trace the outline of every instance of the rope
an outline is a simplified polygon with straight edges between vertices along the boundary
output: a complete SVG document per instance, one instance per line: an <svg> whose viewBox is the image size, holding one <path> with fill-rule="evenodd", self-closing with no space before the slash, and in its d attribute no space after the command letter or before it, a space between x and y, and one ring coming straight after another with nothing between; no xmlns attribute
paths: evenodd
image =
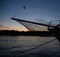
<svg viewBox="0 0 60 57"><path fill-rule="evenodd" d="M17 13L19 13L19 9L18 12L17 10L13 17L17 16Z"/></svg>
<svg viewBox="0 0 60 57"><path fill-rule="evenodd" d="M57 39L54 39L50 41L39 45L32 48L24 51L20 56L24 56L26 54L30 51L36 49L37 49L37 48L49 43L54 41L55 40Z"/></svg>

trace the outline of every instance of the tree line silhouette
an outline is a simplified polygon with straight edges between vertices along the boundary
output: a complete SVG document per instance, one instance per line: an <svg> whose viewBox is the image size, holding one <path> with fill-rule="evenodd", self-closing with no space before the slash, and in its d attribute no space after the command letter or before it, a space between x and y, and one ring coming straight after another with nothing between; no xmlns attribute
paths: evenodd
<svg viewBox="0 0 60 57"><path fill-rule="evenodd" d="M7 36L52 36L51 32L47 31L21 31L9 30L0 30L0 37L1 35L4 36L2 35Z"/></svg>

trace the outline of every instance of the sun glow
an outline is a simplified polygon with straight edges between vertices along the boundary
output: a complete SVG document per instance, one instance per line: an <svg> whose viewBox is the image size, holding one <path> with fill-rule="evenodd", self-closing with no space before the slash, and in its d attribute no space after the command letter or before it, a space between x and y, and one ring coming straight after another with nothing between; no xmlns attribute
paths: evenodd
<svg viewBox="0 0 60 57"><path fill-rule="evenodd" d="M12 29L19 31L30 31L24 27L13 27Z"/></svg>

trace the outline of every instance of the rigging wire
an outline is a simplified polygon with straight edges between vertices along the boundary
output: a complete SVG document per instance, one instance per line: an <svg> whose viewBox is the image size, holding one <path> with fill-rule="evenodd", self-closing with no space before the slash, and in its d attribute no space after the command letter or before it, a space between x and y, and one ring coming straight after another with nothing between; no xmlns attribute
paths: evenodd
<svg viewBox="0 0 60 57"><path fill-rule="evenodd" d="M17 7L20 9L18 10L17 10L15 14L14 13L13 17L17 16L17 15L20 11L21 8L23 9L21 10L26 10L26 3L28 6L29 1L30 0L26 1L25 1L23 6L22 4L22 7ZM20 2L20 1L19 0L19 2Z"/></svg>
<svg viewBox="0 0 60 57"><path fill-rule="evenodd" d="M20 11L20 7L16 12L13 17L17 16L17 15ZM23 6L22 9L25 10L26 10L26 6Z"/></svg>
<svg viewBox="0 0 60 57"><path fill-rule="evenodd" d="M23 55L30 53L28 52L38 48L39 47L43 46L44 45L52 42L56 40L57 39L54 39L52 40L39 45L27 50L26 50L23 52L22 53L20 56L25 56Z"/></svg>

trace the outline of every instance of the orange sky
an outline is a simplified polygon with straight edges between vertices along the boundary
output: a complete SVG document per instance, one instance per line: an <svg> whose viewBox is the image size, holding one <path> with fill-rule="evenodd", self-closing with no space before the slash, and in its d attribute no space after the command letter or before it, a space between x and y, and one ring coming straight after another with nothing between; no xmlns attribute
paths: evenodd
<svg viewBox="0 0 60 57"><path fill-rule="evenodd" d="M21 28L17 27L12 27L12 28L0 26L0 30L12 30L23 31L27 31L29 30L24 27L19 27Z"/></svg>
<svg viewBox="0 0 60 57"><path fill-rule="evenodd" d="M23 31L30 31L24 27L25 26L19 27L17 26L9 28L10 27L0 26L0 30L12 30ZM48 27L44 27L42 25L39 29L39 31L48 31L47 28Z"/></svg>

